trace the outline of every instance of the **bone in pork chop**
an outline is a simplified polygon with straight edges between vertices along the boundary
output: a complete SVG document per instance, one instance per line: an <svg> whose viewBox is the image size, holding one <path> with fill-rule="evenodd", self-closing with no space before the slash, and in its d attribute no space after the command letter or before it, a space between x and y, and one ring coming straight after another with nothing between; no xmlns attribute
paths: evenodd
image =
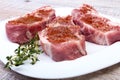
<svg viewBox="0 0 120 80"><path fill-rule="evenodd" d="M73 60L82 56L86 55L85 44L85 40L84 36L79 33L80 27L75 25L72 22L71 24L72 19L71 21L71 16L66 16L68 17L58 17L53 20L49 25L48 23L49 27L46 28L40 32L39 31L40 43L42 46L42 47L46 54L50 56L53 60L57 61L72 60Z"/></svg>
<svg viewBox="0 0 120 80"><path fill-rule="evenodd" d="M120 41L120 24L112 22L112 21L100 15L92 6L85 4L84 5L77 9L75 9L72 11L72 15L74 23L81 26L81 31L83 34L84 35L85 35L86 40L97 44L104 45L110 45L117 41Z"/></svg>
<svg viewBox="0 0 120 80"><path fill-rule="evenodd" d="M46 6L42 7L36 10L31 13L29 13L23 16L16 19L11 20L6 23L6 31L8 39L13 42L21 44L28 42L36 35L38 31L40 31L46 27L45 25L51 21L55 18L55 10L53 9L49 6Z"/></svg>

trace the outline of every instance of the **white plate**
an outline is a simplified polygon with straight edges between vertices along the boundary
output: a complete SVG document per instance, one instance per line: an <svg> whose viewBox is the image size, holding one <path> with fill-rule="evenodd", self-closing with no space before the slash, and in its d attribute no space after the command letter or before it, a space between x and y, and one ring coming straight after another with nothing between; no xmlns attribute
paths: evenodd
<svg viewBox="0 0 120 80"><path fill-rule="evenodd" d="M39 61L34 65L32 65L26 62L24 65L17 67L12 67L12 70L21 74L24 75L36 78L53 79L66 78L78 76L86 74L102 69L120 62L120 42L117 42L110 46L102 46L87 42L86 41L86 46L88 55L82 57L75 60L68 61L56 62L55 62L50 58L44 54L40 55L39 57L40 61ZM12 43L7 39L5 31L5 23L9 20L5 20L0 23L1 30L0 28L0 60L4 62L5 63L7 62L6 57L12 54L14 54L14 50L16 49L18 45L14 43ZM72 8L57 8L56 10L57 14L62 16L68 14L70 14ZM113 21L119 22L120 20L112 18Z"/></svg>

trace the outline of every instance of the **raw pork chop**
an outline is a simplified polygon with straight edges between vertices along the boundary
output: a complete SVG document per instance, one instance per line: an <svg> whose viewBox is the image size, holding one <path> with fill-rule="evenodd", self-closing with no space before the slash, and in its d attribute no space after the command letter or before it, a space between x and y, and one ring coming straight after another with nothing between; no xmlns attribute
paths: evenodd
<svg viewBox="0 0 120 80"><path fill-rule="evenodd" d="M51 27L49 26L55 27L59 26L63 25L61 26L71 25L75 25L72 19L72 16L68 15L69 16L64 16L62 17L58 16L52 21L50 21L52 22L46 25L48 26Z"/></svg>
<svg viewBox="0 0 120 80"><path fill-rule="evenodd" d="M13 20L8 21L8 23L6 23L6 32L9 40L16 43L22 44L27 42L33 38L37 33L39 31L40 31L46 27L45 25L55 18L55 10L53 9L49 6L45 6L43 7L42 7L36 10L31 13L29 13L23 16Z"/></svg>
<svg viewBox="0 0 120 80"><path fill-rule="evenodd" d="M71 21L71 16L69 16L65 18L57 17L56 20L55 18L53 22L49 24L49 27L48 27L42 31L40 33L39 31L40 43L42 46L42 47L46 54L50 56L53 60L57 61L72 60L80 57L86 55L85 44L85 40L84 36L79 33L80 27L72 24Z"/></svg>
<svg viewBox="0 0 120 80"><path fill-rule="evenodd" d="M80 28L80 26L75 25L72 19L72 16L68 15L69 16L64 16L62 17L58 16L48 24L47 25L47 26L52 27L57 27L62 26L69 27L69 28L72 32L76 34L76 33L81 35ZM74 26L71 26L72 25Z"/></svg>
<svg viewBox="0 0 120 80"><path fill-rule="evenodd" d="M72 15L74 23L81 26L81 31L83 34L84 35L85 35L86 40L97 44L104 45L110 45L117 41L120 41L120 24L112 22L112 21L102 16L92 7L90 5L84 4L83 6L77 9L75 9L72 11Z"/></svg>

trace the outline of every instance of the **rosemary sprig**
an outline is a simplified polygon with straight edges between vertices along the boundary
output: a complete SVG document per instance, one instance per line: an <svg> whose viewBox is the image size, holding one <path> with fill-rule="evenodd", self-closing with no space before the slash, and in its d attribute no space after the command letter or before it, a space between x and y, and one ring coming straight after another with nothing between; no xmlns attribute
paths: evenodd
<svg viewBox="0 0 120 80"><path fill-rule="evenodd" d="M9 56L6 57L7 61L8 61L5 66L6 68L10 68L12 66L18 66L24 64L24 61L29 60L31 60L31 64L35 64L38 60L38 57L37 56L42 53L43 53L42 49L41 51L39 47L41 46L38 44L38 42L39 38L37 34L31 41L25 44L19 45L17 49L15 49L14 53L15 51L15 55Z"/></svg>

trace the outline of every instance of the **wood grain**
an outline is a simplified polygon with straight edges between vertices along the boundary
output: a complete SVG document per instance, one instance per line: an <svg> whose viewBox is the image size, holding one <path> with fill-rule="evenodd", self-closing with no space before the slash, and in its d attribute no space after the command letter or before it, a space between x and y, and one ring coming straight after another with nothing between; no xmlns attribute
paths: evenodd
<svg viewBox="0 0 120 80"><path fill-rule="evenodd" d="M77 1L73 0L63 0L65 1L59 0L45 0L47 1L43 0L29 0L29 2L26 2L26 0L0 0L0 20L4 20L8 18L12 18L11 17L24 15L24 14L40 7L41 6L46 5L50 5L54 7L61 7L59 6L66 7L77 7L84 3L87 3L93 5L96 9L102 13L113 16L117 18L120 18L120 0L75 0ZM83 76L73 77L75 78L63 79L56 79L59 80L120 80L120 63L117 64L105 69L92 73ZM44 80L42 79L36 79L21 75L12 71L13 70L8 70L4 68L4 64L0 61L0 80Z"/></svg>

